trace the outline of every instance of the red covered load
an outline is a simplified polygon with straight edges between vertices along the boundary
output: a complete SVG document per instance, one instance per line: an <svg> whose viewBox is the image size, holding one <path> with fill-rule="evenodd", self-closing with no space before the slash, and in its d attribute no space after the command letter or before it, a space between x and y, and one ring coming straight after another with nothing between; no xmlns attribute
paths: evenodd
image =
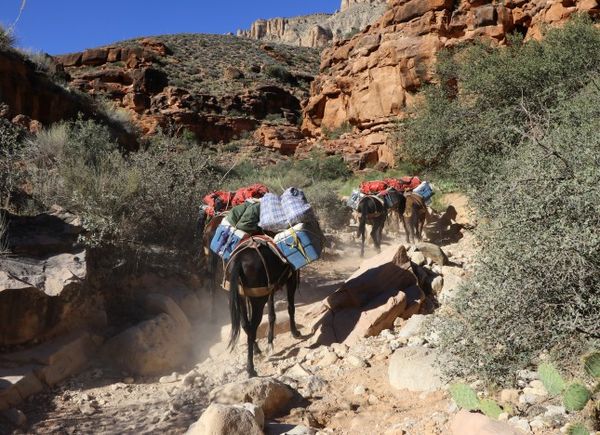
<svg viewBox="0 0 600 435"><path fill-rule="evenodd" d="M360 192L366 195L377 195L382 192L386 190L389 186L385 181L377 180L372 181L366 181L361 183L360 188Z"/></svg>
<svg viewBox="0 0 600 435"><path fill-rule="evenodd" d="M217 213L225 212L231 209L232 207L243 204L247 200L253 198L259 199L269 192L268 188L262 184L259 183L238 189L236 192L222 191L216 191L209 194L203 198L203 202L205 205L204 210L209 216L213 216Z"/></svg>
<svg viewBox="0 0 600 435"><path fill-rule="evenodd" d="M263 184L258 183L242 188L238 189L233 198L232 202L233 206L241 205L247 200L252 198L259 199L263 197L267 193L269 193L269 189Z"/></svg>
<svg viewBox="0 0 600 435"><path fill-rule="evenodd" d="M399 179L393 178L384 179L384 182L390 187L400 192L404 192L415 189L417 187L421 184L421 180L417 177L406 176Z"/></svg>

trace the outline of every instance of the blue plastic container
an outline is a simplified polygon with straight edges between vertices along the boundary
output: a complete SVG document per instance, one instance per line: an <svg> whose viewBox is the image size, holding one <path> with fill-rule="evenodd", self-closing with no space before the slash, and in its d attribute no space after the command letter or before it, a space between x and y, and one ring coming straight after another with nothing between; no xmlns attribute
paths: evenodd
<svg viewBox="0 0 600 435"><path fill-rule="evenodd" d="M249 234L241 230L235 230L225 218L222 223L218 226L211 242L210 249L225 261L229 260L233 252L243 240L247 238Z"/></svg>
<svg viewBox="0 0 600 435"><path fill-rule="evenodd" d="M322 245L321 240L317 232L311 231L308 225L300 223L287 230L276 235L275 242L283 254L296 271L316 260L320 257L322 250Z"/></svg>
<svg viewBox="0 0 600 435"><path fill-rule="evenodd" d="M429 182L425 181L418 186L418 187L413 190L413 193L420 195L425 201L429 201L433 195L433 190Z"/></svg>

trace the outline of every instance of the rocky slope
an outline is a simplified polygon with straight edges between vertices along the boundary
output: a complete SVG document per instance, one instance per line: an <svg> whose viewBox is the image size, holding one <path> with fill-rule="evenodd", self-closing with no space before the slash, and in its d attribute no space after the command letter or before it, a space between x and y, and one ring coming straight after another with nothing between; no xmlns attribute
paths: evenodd
<svg viewBox="0 0 600 435"><path fill-rule="evenodd" d="M135 126L145 135L154 133L159 129L180 131L186 129L194 133L198 141L227 142L255 129L266 116L277 118L286 117L293 122L299 114L301 100L307 96L308 85L318 70L318 52L312 49L261 43L256 41L228 36L192 34L181 34L128 41L109 46L61 56L56 58L70 76L69 85L96 98L106 100L117 109L126 112Z"/></svg>
<svg viewBox="0 0 600 435"><path fill-rule="evenodd" d="M123 146L129 149L134 149L137 145L135 137L97 108L92 100L71 90L59 84L66 78L63 67L53 61L48 56L47 65L41 66L34 63L18 52L10 49L2 49L0 53L0 117L7 119L29 131L37 131L44 125L67 119L73 119L80 114L88 118L95 118L108 125Z"/></svg>
<svg viewBox="0 0 600 435"><path fill-rule="evenodd" d="M320 135L326 130L334 130L349 123L365 136L384 133L389 125L418 100L419 90L432 79L432 68L436 55L441 49L476 39L484 39L500 45L505 43L507 35L516 31L528 38L539 38L544 25L561 23L574 13L585 12L595 15L600 14L600 3L596 0L521 0L498 3L489 1L415 0L389 0L389 9L379 21L349 40L336 42L322 53L321 73L312 84L310 101L304 106L303 132L308 135ZM380 136L377 141L386 141Z"/></svg>
<svg viewBox="0 0 600 435"><path fill-rule="evenodd" d="M275 18L267 20L258 20L252 24L251 28L247 30L238 30L237 35L241 37L278 42L306 47L323 48L333 41L343 39L365 28L382 15L386 9L386 0L342 0L341 8L336 14L316 14L291 18Z"/></svg>

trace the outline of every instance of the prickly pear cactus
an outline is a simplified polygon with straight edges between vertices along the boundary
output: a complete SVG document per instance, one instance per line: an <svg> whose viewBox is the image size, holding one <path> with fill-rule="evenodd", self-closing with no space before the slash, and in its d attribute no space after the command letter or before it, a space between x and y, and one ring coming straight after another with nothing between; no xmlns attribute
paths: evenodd
<svg viewBox="0 0 600 435"><path fill-rule="evenodd" d="M591 394L587 388L580 384L574 383L569 386L564 392L563 401L565 408L569 411L581 411L585 407L591 396Z"/></svg>
<svg viewBox="0 0 600 435"><path fill-rule="evenodd" d="M482 399L480 402L479 409L487 416L493 419L497 420L504 411L494 400L490 399Z"/></svg>
<svg viewBox="0 0 600 435"><path fill-rule="evenodd" d="M600 380L600 352L592 352L584 357L583 360L586 373L595 378Z"/></svg>
<svg viewBox="0 0 600 435"><path fill-rule="evenodd" d="M474 410L478 410L480 405L480 401L476 393L472 388L467 385L463 384L455 384L450 387L450 392L454 400L459 407L470 411Z"/></svg>
<svg viewBox="0 0 600 435"><path fill-rule="evenodd" d="M585 426L581 423L576 423L568 426L566 434L570 435L590 435L590 433Z"/></svg>
<svg viewBox="0 0 600 435"><path fill-rule="evenodd" d="M546 389L551 396L557 396L565 389L566 385L564 380L556 368L554 368L551 364L547 363L542 363L538 368L538 373L539 377L543 384Z"/></svg>

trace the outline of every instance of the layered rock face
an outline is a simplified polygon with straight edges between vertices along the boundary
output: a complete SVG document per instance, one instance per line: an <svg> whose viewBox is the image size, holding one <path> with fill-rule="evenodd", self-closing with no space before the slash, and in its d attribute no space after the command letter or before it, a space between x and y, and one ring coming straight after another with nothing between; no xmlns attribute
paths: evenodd
<svg viewBox="0 0 600 435"><path fill-rule="evenodd" d="M291 18L276 18L268 20L258 20L254 22L249 30L239 30L237 36L261 40L265 40L306 47L321 48L326 46L333 41L343 39L354 33L363 29L382 16L386 8L386 0L343 0L340 11L334 14L316 14Z"/></svg>
<svg viewBox="0 0 600 435"><path fill-rule="evenodd" d="M317 65L316 54L290 53L265 44L247 41L248 49L236 54L227 49L231 43L239 42L239 38L205 35L176 35L166 39L149 38L57 57L58 61L71 76L70 85L83 92L109 100L119 110L124 110L144 135L154 134L159 128L166 132L187 130L193 133L200 142L227 142L257 128L267 115L289 113L294 117L300 113L300 99L307 97L308 83L313 78L310 72ZM296 55L300 58L308 60L294 71ZM238 55L248 57L231 60ZM218 50L230 51L228 56Z"/></svg>
<svg viewBox="0 0 600 435"><path fill-rule="evenodd" d="M303 134L319 136L325 129L332 130L348 123L366 135L385 132L387 126L405 112L417 99L420 88L432 79L432 66L440 49L466 41L483 38L499 44L505 43L508 34L517 31L529 38L540 38L542 25L560 23L576 12L600 13L600 3L596 0L567 0L563 1L541 0L512 0L499 4L490 1L414 0L389 0L389 9L377 23L349 40L335 43L324 51L322 56L321 73L312 84L311 97L304 107Z"/></svg>
<svg viewBox="0 0 600 435"><path fill-rule="evenodd" d="M33 132L38 130L44 125L67 119L74 119L80 113L87 117L100 119L109 126L115 135L126 148L133 149L137 144L135 138L119 125L97 111L92 101L71 92L58 85L46 74L38 71L33 63L14 51L6 50L0 52L0 116L8 119L24 128ZM66 77L64 70L61 65L54 64L52 73Z"/></svg>

